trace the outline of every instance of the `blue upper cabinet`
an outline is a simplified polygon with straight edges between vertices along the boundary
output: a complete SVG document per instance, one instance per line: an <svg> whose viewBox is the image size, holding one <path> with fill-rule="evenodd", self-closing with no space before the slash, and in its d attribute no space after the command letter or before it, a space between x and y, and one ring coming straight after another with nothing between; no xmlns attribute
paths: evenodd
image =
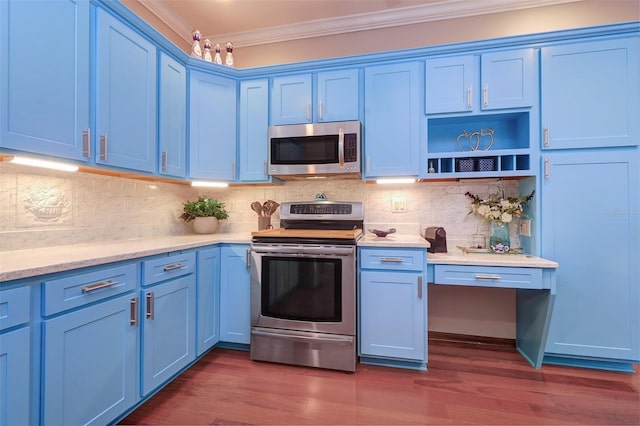
<svg viewBox="0 0 640 426"><path fill-rule="evenodd" d="M316 122L347 121L358 119L359 81L357 69L340 70L320 72L316 75L308 74L274 77L272 82L271 105L271 121L273 125L298 124ZM313 77L315 77L315 87Z"/></svg>
<svg viewBox="0 0 640 426"><path fill-rule="evenodd" d="M159 81L158 105L159 111L159 131L158 138L160 153L160 163L158 169L160 174L170 176L184 178L186 174L186 89L186 71L185 67L164 53L161 53L159 63Z"/></svg>
<svg viewBox="0 0 640 426"><path fill-rule="evenodd" d="M537 72L535 50L531 48L487 53L478 56L472 55L427 59L426 64L426 114L476 112L490 110L530 107L535 103L535 93Z"/></svg>
<svg viewBox="0 0 640 426"><path fill-rule="evenodd" d="M244 81L240 83L239 128L238 146L239 168L239 182L266 182L270 180L267 169L268 153L268 126L269 112L268 83L267 79Z"/></svg>
<svg viewBox="0 0 640 426"><path fill-rule="evenodd" d="M89 126L89 59L90 3L85 1L34 1L4 0L0 2L0 94L0 147L77 160L87 161L89 156L90 137ZM47 48L37 49L34 39L34 29L41 34L45 34Z"/></svg>
<svg viewBox="0 0 640 426"><path fill-rule="evenodd" d="M638 37L578 43L566 45L543 48L541 58L541 117L543 136L542 149L589 148L639 145L640 137L640 102Z"/></svg>
<svg viewBox="0 0 640 426"><path fill-rule="evenodd" d="M156 93L157 87L156 50L155 46L130 27L99 8L97 14L97 41L96 70L97 74L96 147L96 163L145 172L155 172L156 168L157 142L156 137Z"/></svg>
<svg viewBox="0 0 640 426"><path fill-rule="evenodd" d="M227 181L233 181L236 177L236 127L237 84L235 80L198 71L190 71L189 103L189 145L190 149L189 160L189 177L199 179L213 179Z"/></svg>
<svg viewBox="0 0 640 426"><path fill-rule="evenodd" d="M421 130L421 92L420 65L416 62L411 62L367 67L365 71L364 116L364 178L407 176L419 176Z"/></svg>

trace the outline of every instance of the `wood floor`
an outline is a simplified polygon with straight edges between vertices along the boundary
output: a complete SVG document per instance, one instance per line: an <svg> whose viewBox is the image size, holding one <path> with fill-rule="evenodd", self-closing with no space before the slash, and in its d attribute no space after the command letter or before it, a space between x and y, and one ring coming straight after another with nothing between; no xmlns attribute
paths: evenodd
<svg viewBox="0 0 640 426"><path fill-rule="evenodd" d="M248 352L225 349L215 349L122 421L123 424L184 425L236 425L249 424L272 425L332 425L481 424L485 425L502 424L621 424L640 425L640 373L632 374L543 365L539 370L534 369L510 346L460 343L430 340L428 371L419 372L358 364L356 373L350 373L251 361Z"/></svg>

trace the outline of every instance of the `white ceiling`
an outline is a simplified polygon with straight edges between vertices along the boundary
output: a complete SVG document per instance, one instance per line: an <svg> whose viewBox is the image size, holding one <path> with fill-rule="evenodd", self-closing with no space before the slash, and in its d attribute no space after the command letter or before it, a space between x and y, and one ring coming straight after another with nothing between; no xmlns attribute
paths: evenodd
<svg viewBox="0 0 640 426"><path fill-rule="evenodd" d="M427 22L438 20L493 13L575 2L584 0L136 0L190 43L192 30L198 29L204 38L223 42L230 41L237 47L241 47L342 33Z"/></svg>

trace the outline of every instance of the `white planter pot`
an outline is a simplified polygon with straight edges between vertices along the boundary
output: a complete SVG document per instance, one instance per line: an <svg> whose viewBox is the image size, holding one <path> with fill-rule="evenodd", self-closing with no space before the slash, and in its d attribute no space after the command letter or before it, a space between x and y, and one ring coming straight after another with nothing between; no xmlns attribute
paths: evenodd
<svg viewBox="0 0 640 426"><path fill-rule="evenodd" d="M218 225L218 221L216 217L196 217L193 221L193 229L195 233L202 234L207 234L214 233L216 230Z"/></svg>

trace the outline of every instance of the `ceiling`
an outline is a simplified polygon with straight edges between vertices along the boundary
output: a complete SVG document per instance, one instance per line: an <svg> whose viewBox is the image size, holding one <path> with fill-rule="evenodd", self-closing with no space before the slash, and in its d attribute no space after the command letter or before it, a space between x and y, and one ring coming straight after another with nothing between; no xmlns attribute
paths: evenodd
<svg viewBox="0 0 640 426"><path fill-rule="evenodd" d="M204 38L219 41L230 41L237 47L241 47L336 34L447 19L575 2L583 0L136 0L177 33L183 35L186 41L191 42L191 30L198 29Z"/></svg>

